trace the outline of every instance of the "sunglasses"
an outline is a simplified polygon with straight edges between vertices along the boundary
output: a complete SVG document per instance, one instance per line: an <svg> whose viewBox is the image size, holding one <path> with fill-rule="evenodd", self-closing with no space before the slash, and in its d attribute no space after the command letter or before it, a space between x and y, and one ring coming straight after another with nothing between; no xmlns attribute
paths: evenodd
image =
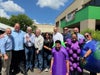
<svg viewBox="0 0 100 75"><path fill-rule="evenodd" d="M85 38L88 38L90 36L88 35L84 35Z"/></svg>

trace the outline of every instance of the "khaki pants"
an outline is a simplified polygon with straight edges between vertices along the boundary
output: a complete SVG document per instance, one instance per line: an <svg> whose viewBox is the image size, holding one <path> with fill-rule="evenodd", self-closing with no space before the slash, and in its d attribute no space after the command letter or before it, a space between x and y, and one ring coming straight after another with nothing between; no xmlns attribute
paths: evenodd
<svg viewBox="0 0 100 75"><path fill-rule="evenodd" d="M2 58L2 64L1 75L11 75L9 74L11 62L12 56L12 51L10 51L6 52L6 53L8 57L8 60L4 60L3 56Z"/></svg>

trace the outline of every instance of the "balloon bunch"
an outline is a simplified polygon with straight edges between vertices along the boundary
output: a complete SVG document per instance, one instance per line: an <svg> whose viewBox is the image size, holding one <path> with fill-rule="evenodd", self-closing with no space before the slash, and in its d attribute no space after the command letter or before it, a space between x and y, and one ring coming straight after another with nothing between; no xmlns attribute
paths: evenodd
<svg viewBox="0 0 100 75"><path fill-rule="evenodd" d="M69 55L70 67L71 72L72 71L76 70L80 72L82 72L82 70L79 64L80 52L81 54L80 43L76 40L74 43L71 39L67 39L66 42L67 42L67 46L66 49Z"/></svg>

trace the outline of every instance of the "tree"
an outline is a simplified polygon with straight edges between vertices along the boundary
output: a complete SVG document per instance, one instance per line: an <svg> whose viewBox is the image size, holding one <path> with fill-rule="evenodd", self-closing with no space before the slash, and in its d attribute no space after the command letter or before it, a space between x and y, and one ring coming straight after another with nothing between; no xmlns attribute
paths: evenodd
<svg viewBox="0 0 100 75"><path fill-rule="evenodd" d="M9 19L8 19L4 17L0 17L0 23L3 23L9 25Z"/></svg>
<svg viewBox="0 0 100 75"><path fill-rule="evenodd" d="M35 25L34 25L31 26L33 31L34 33L37 28L37 26Z"/></svg>
<svg viewBox="0 0 100 75"><path fill-rule="evenodd" d="M9 19L2 17L0 17L0 22L8 25L14 27L15 23L19 23L21 27L21 30L26 31L26 30L28 26L32 27L33 32L37 27L34 25L33 26L34 23L35 22L26 15L24 14L19 14L17 15L12 15Z"/></svg>
<svg viewBox="0 0 100 75"><path fill-rule="evenodd" d="M10 26L14 26L15 23L19 23L21 27L21 30L26 31L26 28L29 26L33 26L31 25L35 22L31 21L33 20L31 19L27 16L24 14L20 14L16 15L12 15L10 19L9 18Z"/></svg>

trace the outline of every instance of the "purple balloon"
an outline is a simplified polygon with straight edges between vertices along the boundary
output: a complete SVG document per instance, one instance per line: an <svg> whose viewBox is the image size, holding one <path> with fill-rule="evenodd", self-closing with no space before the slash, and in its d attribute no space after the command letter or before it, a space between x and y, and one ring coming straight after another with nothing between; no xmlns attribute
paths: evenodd
<svg viewBox="0 0 100 75"><path fill-rule="evenodd" d="M72 49L74 49L74 45L72 43L71 48Z"/></svg>
<svg viewBox="0 0 100 75"><path fill-rule="evenodd" d="M75 51L77 50L77 48L73 46L70 48Z"/></svg>
<svg viewBox="0 0 100 75"><path fill-rule="evenodd" d="M78 67L79 66L79 62L77 62Z"/></svg>
<svg viewBox="0 0 100 75"><path fill-rule="evenodd" d="M66 39L67 45L71 45L72 44L71 39L67 39L67 41Z"/></svg>
<svg viewBox="0 0 100 75"><path fill-rule="evenodd" d="M70 50L69 47L66 47L66 50L69 51Z"/></svg>
<svg viewBox="0 0 100 75"><path fill-rule="evenodd" d="M70 62L70 66L72 66L72 62Z"/></svg>
<svg viewBox="0 0 100 75"><path fill-rule="evenodd" d="M80 39L79 42L80 45L84 44L85 40L84 42L84 39Z"/></svg>
<svg viewBox="0 0 100 75"><path fill-rule="evenodd" d="M77 54L75 53L73 53L73 58L77 58Z"/></svg>
<svg viewBox="0 0 100 75"><path fill-rule="evenodd" d="M71 59L69 60L73 62L74 61L73 57L68 58Z"/></svg>
<svg viewBox="0 0 100 75"><path fill-rule="evenodd" d="M71 65L70 70L73 71L74 71L73 67Z"/></svg>
<svg viewBox="0 0 100 75"><path fill-rule="evenodd" d="M73 54L73 52L71 48L68 52L70 53L68 54Z"/></svg>
<svg viewBox="0 0 100 75"><path fill-rule="evenodd" d="M76 70L77 66L77 63L74 63L73 65L73 69L74 67Z"/></svg>
<svg viewBox="0 0 100 75"><path fill-rule="evenodd" d="M79 50L78 48L77 53L80 54L81 52L80 48Z"/></svg>
<svg viewBox="0 0 100 75"><path fill-rule="evenodd" d="M77 55L77 61L81 60L80 59Z"/></svg>
<svg viewBox="0 0 100 75"><path fill-rule="evenodd" d="M80 72L82 72L82 69L79 67L77 67L77 70Z"/></svg>
<svg viewBox="0 0 100 75"><path fill-rule="evenodd" d="M71 48L74 50L76 50L80 48L78 44L78 42L77 42L73 44L72 43Z"/></svg>

